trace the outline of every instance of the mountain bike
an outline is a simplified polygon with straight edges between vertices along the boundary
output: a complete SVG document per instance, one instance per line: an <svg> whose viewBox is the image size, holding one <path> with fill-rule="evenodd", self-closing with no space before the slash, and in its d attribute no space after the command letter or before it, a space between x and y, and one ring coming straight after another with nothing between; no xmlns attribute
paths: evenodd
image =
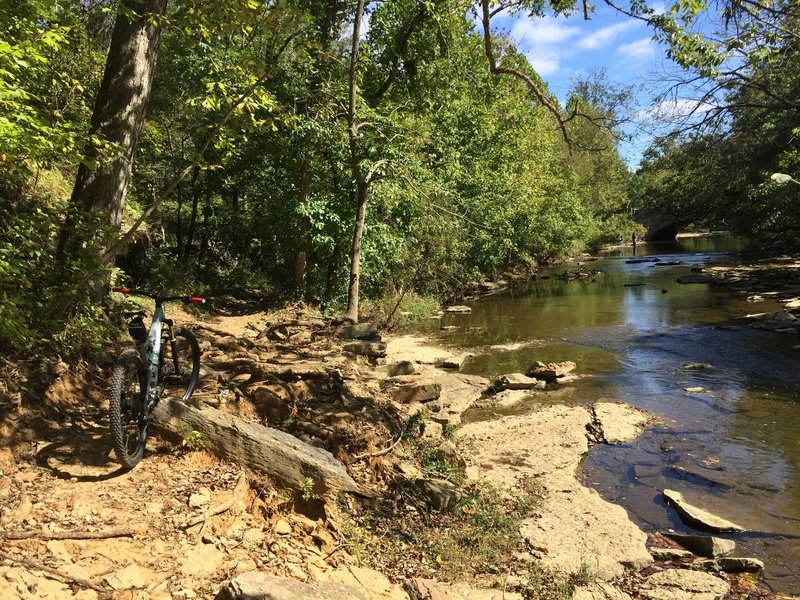
<svg viewBox="0 0 800 600"><path fill-rule="evenodd" d="M189 401L199 381L200 351L196 337L188 329L173 326L173 320L165 317L164 303L171 301L181 301L186 304L206 302L204 298L189 296L161 296L145 291L119 287L112 290L123 294L150 298L155 301L155 308L149 330L145 326L144 319L146 315L144 310L122 313L128 321L128 330L137 347L123 351L116 359L112 372L109 417L116 459L127 469L135 467L143 456L147 439L147 430L153 411L167 389L182 393L181 399L184 403Z"/></svg>

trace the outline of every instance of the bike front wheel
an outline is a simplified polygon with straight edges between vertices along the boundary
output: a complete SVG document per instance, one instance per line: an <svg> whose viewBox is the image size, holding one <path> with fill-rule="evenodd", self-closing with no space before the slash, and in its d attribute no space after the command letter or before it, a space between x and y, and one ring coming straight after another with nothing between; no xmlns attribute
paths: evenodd
<svg viewBox="0 0 800 600"><path fill-rule="evenodd" d="M115 452L118 460L125 468L132 469L143 457L146 441L148 416L145 409L146 402L147 376L141 358L136 350L131 349L121 353L114 365L111 382L110 407L110 424Z"/></svg>
<svg viewBox="0 0 800 600"><path fill-rule="evenodd" d="M174 341L169 339L169 335L165 333L162 342L160 359L162 390L182 395L181 400L188 403L199 382L200 358L200 349L196 338L190 330L178 327L174 331Z"/></svg>

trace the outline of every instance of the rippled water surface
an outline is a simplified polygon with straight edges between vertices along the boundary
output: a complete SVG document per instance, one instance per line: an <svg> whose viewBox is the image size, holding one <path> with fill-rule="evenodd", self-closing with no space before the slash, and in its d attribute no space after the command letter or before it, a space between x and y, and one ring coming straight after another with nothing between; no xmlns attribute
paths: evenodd
<svg viewBox="0 0 800 600"><path fill-rule="evenodd" d="M450 345L476 349L464 370L488 376L525 371L533 361L574 360L580 374L592 376L536 402L590 403L600 398L621 400L654 413L662 420L631 445L594 447L584 465L588 483L606 498L623 506L645 531L671 529L692 532L660 498L663 488L680 490L690 502L746 527L749 531L735 536L738 556L755 556L767 563L764 579L775 591L800 594L800 352L791 349L800 342L797 337L753 330L740 321L743 314L781 309L779 304L746 302L746 297L703 284L677 284L676 278L690 272L691 266L735 261L736 241L728 238L689 238L672 247L648 247L642 253L683 264L659 267L651 263L630 264L631 256L611 256L585 265L603 272L581 281L542 280L474 302L472 315L447 315L443 324L458 326L442 338ZM708 362L713 368L688 371L686 363ZM503 345L513 348L516 342L528 343L515 349L486 351L486 346ZM703 388L702 392L688 392L685 388ZM471 418L491 418L485 412Z"/></svg>

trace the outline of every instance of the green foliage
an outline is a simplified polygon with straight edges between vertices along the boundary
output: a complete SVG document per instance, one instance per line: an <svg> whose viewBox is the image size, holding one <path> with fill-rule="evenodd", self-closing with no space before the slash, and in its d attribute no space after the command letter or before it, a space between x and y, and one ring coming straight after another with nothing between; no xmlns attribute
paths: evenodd
<svg viewBox="0 0 800 600"><path fill-rule="evenodd" d="M192 430L187 427L183 427L179 432L181 439L181 447L190 451L197 451L205 449L205 441L202 432L196 430Z"/></svg>

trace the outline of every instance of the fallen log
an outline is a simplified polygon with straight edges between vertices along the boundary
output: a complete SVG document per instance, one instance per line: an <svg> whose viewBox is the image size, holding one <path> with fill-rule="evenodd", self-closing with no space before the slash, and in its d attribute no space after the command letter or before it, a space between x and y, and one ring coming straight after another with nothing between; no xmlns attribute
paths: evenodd
<svg viewBox="0 0 800 600"><path fill-rule="evenodd" d="M313 491L318 494L341 491L369 495L367 491L362 488L348 474L343 464L325 450L311 446L287 433L250 422L231 414L206 406L200 409L170 398L163 398L153 413L155 424L179 435L187 430L199 432L206 449L222 457L254 470L268 474L287 486L297 489L307 486L310 478L314 482Z"/></svg>

